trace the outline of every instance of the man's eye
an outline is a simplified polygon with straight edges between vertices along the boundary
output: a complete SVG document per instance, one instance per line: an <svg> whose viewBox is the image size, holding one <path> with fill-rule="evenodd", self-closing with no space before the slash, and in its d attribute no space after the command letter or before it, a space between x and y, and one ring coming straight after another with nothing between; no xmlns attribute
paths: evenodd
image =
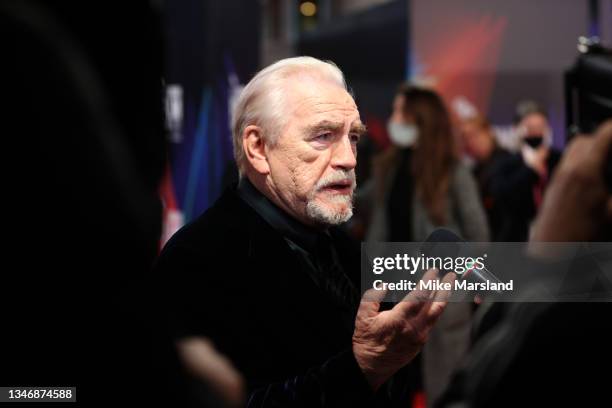
<svg viewBox="0 0 612 408"><path fill-rule="evenodd" d="M333 136L333 134L328 132L329 133L324 133L317 136L315 138L316 141L324 142L328 142L332 140Z"/></svg>
<svg viewBox="0 0 612 408"><path fill-rule="evenodd" d="M354 134L350 134L349 137L352 143L358 143L360 140L360 135L355 133Z"/></svg>

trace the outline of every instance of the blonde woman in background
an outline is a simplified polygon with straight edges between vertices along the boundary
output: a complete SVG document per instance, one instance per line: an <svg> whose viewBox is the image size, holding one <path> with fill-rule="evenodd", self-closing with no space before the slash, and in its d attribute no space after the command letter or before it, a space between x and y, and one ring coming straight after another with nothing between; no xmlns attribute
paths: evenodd
<svg viewBox="0 0 612 408"><path fill-rule="evenodd" d="M438 226L451 229L468 241L489 241L489 232L486 219L475 181L469 169L459 162L452 132L450 117L439 95L431 90L405 85L401 85L394 99L393 111L388 124L389 136L394 145L373 159L373 178L362 193L369 198L370 221L366 239L370 241L424 241ZM467 349L473 305L466 303L455 303L449 305L431 334L422 354L422 379L428 405L432 406L449 381L451 373Z"/></svg>

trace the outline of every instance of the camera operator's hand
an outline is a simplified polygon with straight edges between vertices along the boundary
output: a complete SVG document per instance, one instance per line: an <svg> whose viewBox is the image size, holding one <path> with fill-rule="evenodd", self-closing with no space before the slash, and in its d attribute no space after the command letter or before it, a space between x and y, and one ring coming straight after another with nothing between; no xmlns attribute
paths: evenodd
<svg viewBox="0 0 612 408"><path fill-rule="evenodd" d="M412 360L422 348L432 327L442 313L446 306L450 291L422 290L414 290L390 310L379 312L380 303L385 296L385 292L371 289L364 296L358 310L353 337L353 351L355 358L366 378L375 391L397 371ZM423 277L424 281L435 279L438 272L432 268ZM442 279L444 283L448 282L452 285L455 278L455 273L449 273Z"/></svg>
<svg viewBox="0 0 612 408"><path fill-rule="evenodd" d="M244 406L245 398L245 383L243 378L227 357L218 352L211 341L204 337L194 336L181 339L177 341L176 345L179 357L184 369L202 384L208 386L215 396L221 399L224 407L239 407Z"/></svg>
<svg viewBox="0 0 612 408"><path fill-rule="evenodd" d="M612 120L608 120L598 129L593 137L576 137L569 145L555 173L544 199L543 205L537 218L531 239L533 241L588 241L596 238L601 229L606 227L606 223L612 222L612 197L607 188L604 178L604 171L609 152L612 148Z"/></svg>

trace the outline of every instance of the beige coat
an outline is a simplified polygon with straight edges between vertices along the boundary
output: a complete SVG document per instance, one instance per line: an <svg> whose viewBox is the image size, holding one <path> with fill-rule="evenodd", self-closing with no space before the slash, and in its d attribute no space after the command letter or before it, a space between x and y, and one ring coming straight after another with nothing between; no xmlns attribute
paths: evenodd
<svg viewBox="0 0 612 408"><path fill-rule="evenodd" d="M468 348L473 306L469 303L454 303L449 305L432 331L423 350L423 377L428 406L432 406L449 382L451 374ZM430 220L422 203L414 196L412 204L412 235L415 241L424 241L432 231L439 227L450 229L468 241L484 242L489 240L489 232L485 213L481 203L475 180L466 165L457 164L452 172L449 192L446 225L436 225ZM388 222L386 204L398 165L398 150L392 147L373 160L373 179L358 192L358 205L369 215L370 221L366 236L366 241L383 242L388 239Z"/></svg>

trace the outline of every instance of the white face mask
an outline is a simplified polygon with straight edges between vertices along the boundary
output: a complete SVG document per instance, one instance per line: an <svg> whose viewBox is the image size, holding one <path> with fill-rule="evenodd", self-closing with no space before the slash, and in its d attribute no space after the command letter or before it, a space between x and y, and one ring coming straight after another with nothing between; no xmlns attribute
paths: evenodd
<svg viewBox="0 0 612 408"><path fill-rule="evenodd" d="M402 124L393 122L389 122L387 126L388 133L391 140L393 144L399 147L409 147L414 145L418 139L418 129L415 125L411 124Z"/></svg>

